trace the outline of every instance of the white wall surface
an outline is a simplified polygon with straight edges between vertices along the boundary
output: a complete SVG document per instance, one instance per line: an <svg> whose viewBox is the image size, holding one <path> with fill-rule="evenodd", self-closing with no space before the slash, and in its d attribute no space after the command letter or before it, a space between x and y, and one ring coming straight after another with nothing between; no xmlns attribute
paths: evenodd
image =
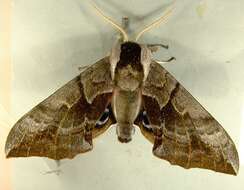
<svg viewBox="0 0 244 190"><path fill-rule="evenodd" d="M232 176L201 169L194 169L186 170L177 166L171 166L168 162L154 157L151 152L152 146L140 133L138 128L131 143L125 144L118 143L114 127L94 141L94 150L85 154L79 155L72 160L63 160L59 168L62 172L58 175L46 172L57 169L53 161L41 158L20 158L11 160L11 182L14 190L86 190L90 189L143 190L171 190L176 189L225 190L244 190L244 63L244 0L186 0L182 1L177 0L175 11L166 24L162 24L144 35L140 41L144 43L164 43L170 46L169 51L162 51L154 56L162 59L174 55L177 60L173 63L165 66L181 83L223 126L232 138L238 148L241 164L238 176ZM77 67L90 64L103 57L108 53L116 37L116 30L98 16L87 1L77 0L13 0L12 7L12 64L11 115L15 118L19 118L37 104L79 73ZM131 33L137 32L150 22L159 17L172 1L162 0L155 1L147 0L101 0L96 3L104 12L119 23L122 16L128 16L131 20Z"/></svg>

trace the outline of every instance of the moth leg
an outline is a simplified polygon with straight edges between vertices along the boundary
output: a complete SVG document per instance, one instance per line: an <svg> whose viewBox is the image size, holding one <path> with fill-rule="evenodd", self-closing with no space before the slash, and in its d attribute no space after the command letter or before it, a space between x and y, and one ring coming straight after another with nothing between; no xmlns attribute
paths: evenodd
<svg viewBox="0 0 244 190"><path fill-rule="evenodd" d="M168 45L160 44L148 44L147 46L151 51L153 53L159 50L159 48L169 49L169 46ZM172 56L168 59L166 60L153 60L156 62L160 64L163 64L171 62L174 60L176 60L176 58Z"/></svg>
<svg viewBox="0 0 244 190"><path fill-rule="evenodd" d="M175 57L171 57L167 60L159 60L155 59L154 61L161 65L167 63L169 63L177 59Z"/></svg>
<svg viewBox="0 0 244 190"><path fill-rule="evenodd" d="M61 161L59 160L55 160L55 165L56 165L54 169L53 167L53 169L49 171L46 171L42 174L46 175L49 174L53 174L60 175L62 172L61 168L60 170L61 166Z"/></svg>
<svg viewBox="0 0 244 190"><path fill-rule="evenodd" d="M159 50L159 48L169 49L169 45L159 44L147 44L147 47L152 51L150 52L155 52Z"/></svg>
<svg viewBox="0 0 244 190"><path fill-rule="evenodd" d="M60 160L53 160L55 161L45 158L44 159L44 160L46 163L49 169L41 173L44 175L50 174L54 174L59 175L62 173L61 166L62 161Z"/></svg>

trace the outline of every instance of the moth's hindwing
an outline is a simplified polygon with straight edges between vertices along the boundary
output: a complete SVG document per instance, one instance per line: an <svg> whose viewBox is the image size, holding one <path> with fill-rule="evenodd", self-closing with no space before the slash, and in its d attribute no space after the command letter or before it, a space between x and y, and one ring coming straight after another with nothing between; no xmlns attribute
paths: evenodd
<svg viewBox="0 0 244 190"><path fill-rule="evenodd" d="M145 128L141 121L139 124L142 132L147 139L154 143L153 154L158 157L167 160L172 164L181 166L185 168L203 168L225 173L236 175L239 167L239 160L236 148L230 137L217 121L188 93L163 67L152 61L150 72L144 88L142 92L143 96L144 108L147 114L150 125L155 129L162 129L162 135L160 140L156 140L153 131Z"/></svg>
<svg viewBox="0 0 244 190"><path fill-rule="evenodd" d="M26 114L14 125L9 134L6 141L5 150L7 157L24 157L35 156L48 157L57 160L65 158L72 158L76 155L91 150L92 148L92 139L107 129L111 124L111 120L108 120L103 127L96 128L95 126L97 121L110 102L111 94L109 90L113 87L109 85L100 85L105 83L102 79L98 81L96 77L90 77L84 81L84 76L88 75L88 73L93 73L93 76L99 76L103 70L104 78L108 84L111 84L110 73L109 67L105 66L107 64L107 58L104 58L86 70L80 75L76 77L58 90L57 91ZM95 91L91 88L95 88L100 90ZM87 100L91 100L91 105ZM104 75L106 72L109 76ZM88 98L92 96L92 100ZM87 95L87 91L90 93Z"/></svg>

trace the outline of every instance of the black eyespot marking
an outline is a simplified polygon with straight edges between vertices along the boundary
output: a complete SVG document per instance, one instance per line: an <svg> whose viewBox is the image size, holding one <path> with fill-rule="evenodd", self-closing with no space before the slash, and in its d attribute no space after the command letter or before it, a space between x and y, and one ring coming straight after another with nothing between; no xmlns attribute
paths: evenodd
<svg viewBox="0 0 244 190"><path fill-rule="evenodd" d="M98 128L102 127L108 120L111 114L109 113L111 113L109 107L107 107L100 118L96 123L96 126L94 127Z"/></svg>
<svg viewBox="0 0 244 190"><path fill-rule="evenodd" d="M147 116L146 111L143 111L141 118L142 116L142 122L144 129L146 129L148 131L152 132L152 128L151 127Z"/></svg>

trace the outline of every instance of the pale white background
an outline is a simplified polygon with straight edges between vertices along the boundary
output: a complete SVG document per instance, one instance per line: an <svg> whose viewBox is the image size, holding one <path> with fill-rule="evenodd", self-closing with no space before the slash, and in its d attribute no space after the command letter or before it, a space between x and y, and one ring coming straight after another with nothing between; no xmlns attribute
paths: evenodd
<svg viewBox="0 0 244 190"><path fill-rule="evenodd" d="M226 189L239 190L244 189L244 88L243 82L244 76L244 12L244 0L187 0L181 1L177 0L175 11L166 24L160 26L150 31L141 38L141 42L170 44L170 49L157 54L156 58L167 58L172 55L178 58L174 63L165 66L199 101L224 127L230 135L237 146L242 164L237 177L213 172L208 170L198 169L186 170L176 166L171 166L168 162L154 157L151 152L152 145L143 137L137 129L132 142L128 144L119 144L114 128L109 129L105 134L95 140L93 151L78 156L74 159L61 162L60 175L53 173L45 174L45 172L57 169L54 162L44 158L26 158L14 159L11 173L13 189L18 190L64 190L113 189L120 190L124 189L159 190L185 189L220 190ZM79 73L77 67L90 64L103 57L108 53L116 37L116 31L99 17L86 0L13 0L12 47L12 66L13 70L12 93L12 117L18 118ZM122 16L128 16L131 20L131 33L136 33L144 26L160 16L172 1L162 0L158 1L144 0L102 0L96 1L99 7L119 23Z"/></svg>

